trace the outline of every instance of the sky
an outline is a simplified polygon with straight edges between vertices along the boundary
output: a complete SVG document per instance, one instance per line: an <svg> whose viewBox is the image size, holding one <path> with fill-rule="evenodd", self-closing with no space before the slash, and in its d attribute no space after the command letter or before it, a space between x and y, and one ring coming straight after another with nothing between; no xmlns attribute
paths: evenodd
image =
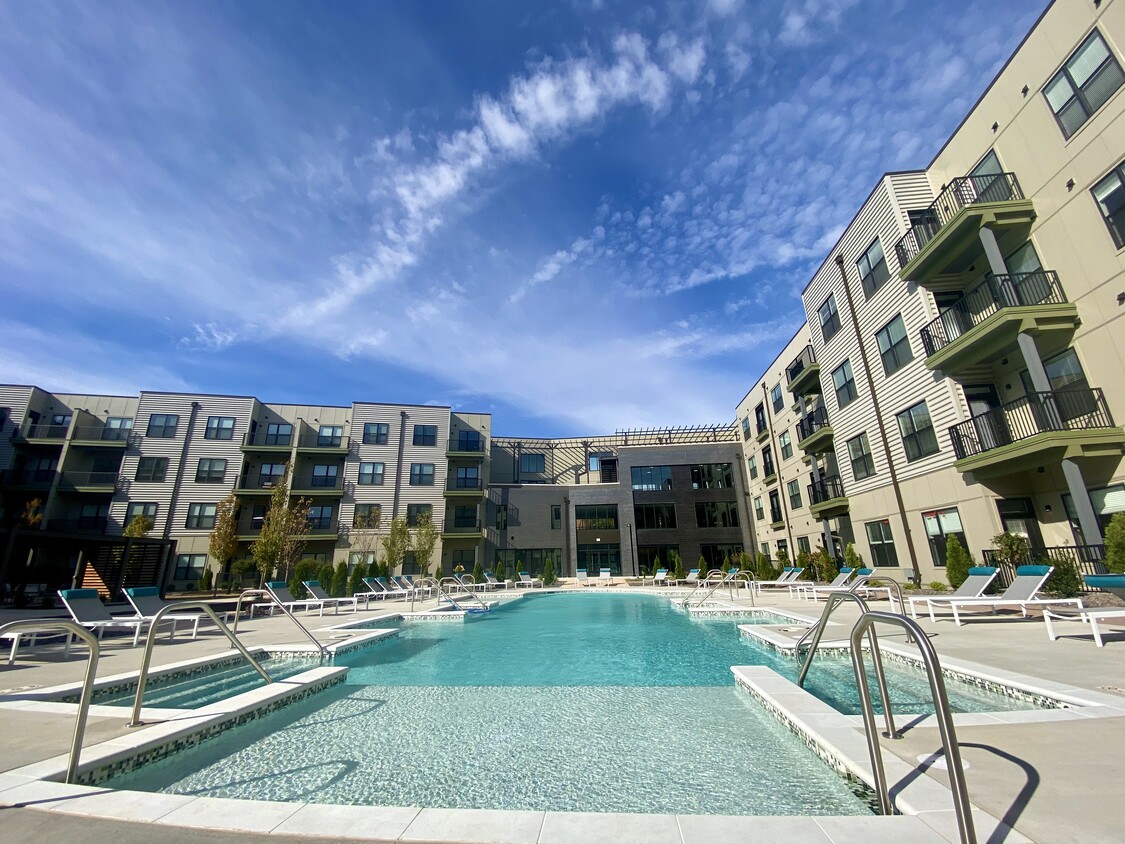
<svg viewBox="0 0 1125 844"><path fill-rule="evenodd" d="M556 437L608 434L619 429L729 423L738 403L804 318L799 293L884 171L925 168L1041 12L1044 0L968 0L714 0L533 2L208 0L133 3L0 0L0 383L35 384L51 391L134 395L142 390L252 395L266 402L347 405L354 401L449 405L458 411L491 413L497 436Z"/></svg>

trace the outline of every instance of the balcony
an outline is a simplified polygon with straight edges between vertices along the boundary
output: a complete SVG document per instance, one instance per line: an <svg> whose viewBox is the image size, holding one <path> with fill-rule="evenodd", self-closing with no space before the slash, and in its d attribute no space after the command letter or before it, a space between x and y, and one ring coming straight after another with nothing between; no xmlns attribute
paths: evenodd
<svg viewBox="0 0 1125 844"><path fill-rule="evenodd" d="M310 520L309 527L305 537L310 541L336 540L339 533L339 528L334 523L317 520L316 522Z"/></svg>
<svg viewBox="0 0 1125 844"><path fill-rule="evenodd" d="M69 428L69 423L60 425L41 423L37 424L27 424L19 427L13 432L12 439L17 442L25 442L31 444L47 444L58 445L66 439Z"/></svg>
<svg viewBox="0 0 1125 844"><path fill-rule="evenodd" d="M1068 563L1074 566L1081 575L1094 575L1108 573L1104 564L1105 554L1105 545L1077 545L1068 546L1032 547L1026 557L1018 561L1018 565L1043 563L1057 566L1061 563ZM1005 588L1010 585L1015 576L1015 566L1009 561L1000 556L996 549L984 549L982 553L982 565L998 567L997 580L999 588ZM1100 591L1095 587L1089 586L1083 579L1081 591L1091 593Z"/></svg>
<svg viewBox="0 0 1125 844"><path fill-rule="evenodd" d="M921 330L920 338L927 354L926 365L932 370L940 369L945 375L952 376L981 363L989 363L1006 355L1016 343L1018 334L1026 332L1034 337L1041 356L1047 357L1068 345L1079 323L1076 305L1068 302L1054 271L1041 271L992 277L970 290L958 301Z"/></svg>
<svg viewBox="0 0 1125 844"><path fill-rule="evenodd" d="M22 471L4 470L0 475L0 485L11 488L19 488L35 490L40 489L44 490L49 489L55 478L56 469L26 469Z"/></svg>
<svg viewBox="0 0 1125 844"><path fill-rule="evenodd" d="M820 374L820 367L816 360L811 345L807 345L798 357L787 367L786 372L788 389L797 397L821 393Z"/></svg>
<svg viewBox="0 0 1125 844"><path fill-rule="evenodd" d="M123 449L128 445L129 437L132 432L131 428L113 428L99 425L95 426L77 426L71 437L71 444L86 447L105 447Z"/></svg>
<svg viewBox="0 0 1125 844"><path fill-rule="evenodd" d="M111 493L115 491L118 479L118 469L110 471L66 471L61 474L59 486L60 491L66 492L89 493Z"/></svg>
<svg viewBox="0 0 1125 844"><path fill-rule="evenodd" d="M292 434L269 433L266 429L252 433L247 433L244 437L240 448L243 452L255 451L279 454L289 454L292 448Z"/></svg>
<svg viewBox="0 0 1125 844"><path fill-rule="evenodd" d="M313 475L295 477L291 486L290 494L294 496L334 496L338 497L343 495L343 487L342 478L338 476Z"/></svg>
<svg viewBox="0 0 1125 844"><path fill-rule="evenodd" d="M929 207L915 216L916 222L894 246L902 280L925 284L942 275L959 274L983 259L983 247L979 240L979 228L989 226L996 236L1003 254L1007 254L1025 238L1035 217L1032 201L1024 198L1014 173L968 175L955 179L944 189Z"/></svg>
<svg viewBox="0 0 1125 844"><path fill-rule="evenodd" d="M474 441L468 440L450 440L446 454L447 458L476 458L483 459L485 450L485 443L483 439L479 439Z"/></svg>
<svg viewBox="0 0 1125 844"><path fill-rule="evenodd" d="M768 424L761 420L759 420L756 425L756 442L760 444L764 442L768 439L770 434Z"/></svg>
<svg viewBox="0 0 1125 844"><path fill-rule="evenodd" d="M826 519L841 515L849 511L849 503L839 476L830 476L808 485L809 508L812 516L817 519Z"/></svg>
<svg viewBox="0 0 1125 844"><path fill-rule="evenodd" d="M770 526L773 531L781 530L785 528L786 524L781 511L780 508L774 508L771 501L771 522Z"/></svg>
<svg viewBox="0 0 1125 844"><path fill-rule="evenodd" d="M478 540L483 538L482 526L480 521L466 522L447 521L443 527L441 534L442 540Z"/></svg>
<svg viewBox="0 0 1125 844"><path fill-rule="evenodd" d="M301 435L298 441L298 449L302 451L310 451L323 454L328 453L346 455L349 447L349 438L345 436L322 435L317 433Z"/></svg>
<svg viewBox="0 0 1125 844"><path fill-rule="evenodd" d="M797 427L798 441L798 447L810 454L817 454L833 450L833 430L830 424L825 408L819 407L798 421Z"/></svg>
<svg viewBox="0 0 1125 844"><path fill-rule="evenodd" d="M479 497L483 495L483 481L479 478L452 478L448 480L444 493L446 497L468 496L469 497Z"/></svg>
<svg viewBox="0 0 1125 844"><path fill-rule="evenodd" d="M1088 388L1030 394L952 426L949 431L956 458L955 468L963 472L972 472L975 477L992 477L1010 474L1047 464L1055 464L1064 459L1106 457L1119 460L1125 440L1125 431L1115 425L1101 390Z"/></svg>
<svg viewBox="0 0 1125 844"><path fill-rule="evenodd" d="M238 481L236 488L236 493L246 495L264 495L268 496L272 494L273 489L283 481L283 476L260 476L256 478L245 478Z"/></svg>
<svg viewBox="0 0 1125 844"><path fill-rule="evenodd" d="M80 517L68 519L51 519L47 521L46 527L48 531L62 533L104 534L108 526L108 519L104 517Z"/></svg>

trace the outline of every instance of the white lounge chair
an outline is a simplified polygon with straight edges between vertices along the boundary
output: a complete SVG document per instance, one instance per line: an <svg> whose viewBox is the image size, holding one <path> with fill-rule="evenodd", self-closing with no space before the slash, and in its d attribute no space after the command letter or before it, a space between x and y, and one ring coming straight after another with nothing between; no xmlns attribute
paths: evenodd
<svg viewBox="0 0 1125 844"><path fill-rule="evenodd" d="M584 587L592 584L591 580L586 569L576 569L576 584Z"/></svg>
<svg viewBox="0 0 1125 844"><path fill-rule="evenodd" d="M667 583L668 573L667 569L657 569L652 578L652 585L655 586L662 585ZM645 585L645 578L642 578L642 586Z"/></svg>
<svg viewBox="0 0 1125 844"><path fill-rule="evenodd" d="M917 607L933 598L944 599L980 597L998 574L998 567L984 566L970 568L967 579L950 595L928 596L915 596L907 599L910 613L913 618L917 619Z"/></svg>
<svg viewBox="0 0 1125 844"><path fill-rule="evenodd" d="M484 574L485 581L487 585L486 588L490 590L495 590L501 588L505 588L506 584L498 579L491 571L485 571Z"/></svg>
<svg viewBox="0 0 1125 844"><path fill-rule="evenodd" d="M88 629L96 632L100 640L105 630L120 629L134 631L133 646L137 645L141 633L149 624L148 620L131 617L116 617L110 614L101 601L97 589L68 589L58 590L58 594L75 622ZM175 625L171 627L170 638L174 637Z"/></svg>
<svg viewBox="0 0 1125 844"><path fill-rule="evenodd" d="M353 613L358 610L358 599L354 597L346 597L336 598L328 596L318 580L301 581L306 589L313 597L327 605L333 606L338 611L340 604L351 604Z"/></svg>
<svg viewBox="0 0 1125 844"><path fill-rule="evenodd" d="M542 579L533 579L526 570L518 572L519 579L515 584L516 587L525 587L529 588L540 587L544 585Z"/></svg>
<svg viewBox="0 0 1125 844"><path fill-rule="evenodd" d="M1101 630L1098 625L1098 620L1120 619L1125 623L1125 607L1081 608L1043 607L1043 616L1050 641L1054 641L1059 637L1051 621L1081 621L1090 625L1090 629L1097 647L1103 647L1104 643ZM1084 575L1086 585L1109 592L1125 600L1125 574L1104 574L1102 575Z"/></svg>
<svg viewBox="0 0 1125 844"><path fill-rule="evenodd" d="M279 605L294 612L300 607L310 611L314 607L319 609L319 615L323 616L324 602L317 599L310 599L298 600L293 597L285 581L270 581L265 584L266 589ZM269 607L272 613L274 604L266 603L259 606Z"/></svg>
<svg viewBox="0 0 1125 844"><path fill-rule="evenodd" d="M367 582L373 578L364 577L360 580L366 588L366 591L353 593L352 597L358 600L364 600L365 604L365 609L368 608L372 599L384 599L386 594L384 590L380 587L375 586Z"/></svg>
<svg viewBox="0 0 1125 844"><path fill-rule="evenodd" d="M611 569L604 567L599 569L599 575L597 581L597 585L614 585Z"/></svg>
<svg viewBox="0 0 1125 844"><path fill-rule="evenodd" d="M413 587L404 588L390 581L387 577L381 576L363 580L367 584L369 580L376 585L374 587L383 589L384 595L384 599L405 599L410 597Z"/></svg>
<svg viewBox="0 0 1125 844"><path fill-rule="evenodd" d="M952 610L955 623L959 626L963 625L959 611L962 607L977 607L990 608L994 611L1004 607L1019 608L1023 616L1027 618L1029 607L1043 607L1062 604L1073 604L1082 609L1081 599L1040 599L1035 597L1038 591L1048 579L1055 567L1047 565L1029 565L1017 567L1016 576L1002 595L993 597L959 598L951 597L943 601L937 596L932 596L927 600L931 621L937 621L934 611L935 606L947 606Z"/></svg>
<svg viewBox="0 0 1125 844"><path fill-rule="evenodd" d="M151 622L158 612L162 610L168 604L160 598L159 587L132 587L124 590L125 596L136 612L138 618ZM196 639L198 632L198 628L201 621L209 622L210 618L200 612L167 614L161 617L161 621L171 621L175 624L181 622L192 627L191 639Z"/></svg>
<svg viewBox="0 0 1125 844"><path fill-rule="evenodd" d="M755 581L754 586L759 589L763 587L787 587L797 579L804 570L803 567L785 567L780 577L771 581Z"/></svg>
<svg viewBox="0 0 1125 844"><path fill-rule="evenodd" d="M681 580L670 580L667 582L671 585L689 585L693 586L698 585L700 572L698 568L693 568L687 573L686 577Z"/></svg>
<svg viewBox="0 0 1125 844"><path fill-rule="evenodd" d="M850 567L842 567L832 581L826 584L804 583L799 582L790 584L789 589L790 595L806 599L813 598L813 594L823 590L834 590L838 588L847 588L846 584L856 570Z"/></svg>

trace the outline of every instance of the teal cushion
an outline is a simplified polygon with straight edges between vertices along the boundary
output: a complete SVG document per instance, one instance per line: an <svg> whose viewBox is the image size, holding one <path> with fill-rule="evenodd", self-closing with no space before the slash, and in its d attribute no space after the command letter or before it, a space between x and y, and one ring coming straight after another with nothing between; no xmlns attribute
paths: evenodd
<svg viewBox="0 0 1125 844"><path fill-rule="evenodd" d="M971 567L968 572L971 576L985 576L994 574L997 570L997 567L983 566Z"/></svg>
<svg viewBox="0 0 1125 844"><path fill-rule="evenodd" d="M1085 575L1084 580L1089 586L1101 589L1125 589L1125 575L1121 574L1104 574L1100 575Z"/></svg>
<svg viewBox="0 0 1125 844"><path fill-rule="evenodd" d="M1025 565L1019 566L1016 570L1016 576L1041 576L1047 574L1053 567L1045 565Z"/></svg>
<svg viewBox="0 0 1125 844"><path fill-rule="evenodd" d="M159 596L159 587L135 587L126 589L127 594L133 597L138 597Z"/></svg>
<svg viewBox="0 0 1125 844"><path fill-rule="evenodd" d="M272 588L282 588L287 587L287 582L283 581L269 581L266 585Z"/></svg>
<svg viewBox="0 0 1125 844"><path fill-rule="evenodd" d="M319 580L308 580L303 582L306 587L320 587L320 583Z"/></svg>
<svg viewBox="0 0 1125 844"><path fill-rule="evenodd" d="M84 589L76 589L60 590L61 596L66 599L71 599L98 598L98 591L95 589L82 588Z"/></svg>

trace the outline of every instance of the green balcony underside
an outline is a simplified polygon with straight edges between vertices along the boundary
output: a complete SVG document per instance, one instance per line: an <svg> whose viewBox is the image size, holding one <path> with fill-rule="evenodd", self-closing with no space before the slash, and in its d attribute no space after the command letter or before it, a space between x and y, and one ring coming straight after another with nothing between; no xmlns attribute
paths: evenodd
<svg viewBox="0 0 1125 844"><path fill-rule="evenodd" d="M343 497L344 491L341 486L335 487L294 488L290 492L291 497Z"/></svg>
<svg viewBox="0 0 1125 844"><path fill-rule="evenodd" d="M783 520L779 520L771 523L770 528L776 531L784 529L787 523Z"/></svg>
<svg viewBox="0 0 1125 844"><path fill-rule="evenodd" d="M479 498L484 496L484 490L479 488L468 488L464 489L445 489L443 495L448 498Z"/></svg>
<svg viewBox="0 0 1125 844"><path fill-rule="evenodd" d="M1002 253L1006 254L1024 240L1036 215L1031 200L1021 199L992 203L976 203L963 207L901 270L901 279L924 285L937 280L940 276L960 274L979 261L983 262L977 269L988 269L979 237L979 229L987 225L992 228L996 236Z"/></svg>
<svg viewBox="0 0 1125 844"><path fill-rule="evenodd" d="M816 362L808 365L789 383L788 388L793 395L798 397L808 395L820 394L822 390L820 380L820 366Z"/></svg>
<svg viewBox="0 0 1125 844"><path fill-rule="evenodd" d="M778 478L778 473L775 471L763 477L763 483L767 485L771 485L777 482Z"/></svg>
<svg viewBox="0 0 1125 844"><path fill-rule="evenodd" d="M833 450L833 430L831 425L825 425L815 431L807 437L798 443L798 447L810 454L819 454Z"/></svg>
<svg viewBox="0 0 1125 844"><path fill-rule="evenodd" d="M1084 430L1049 431L957 460L954 465L962 473L971 473L976 479L997 477L1035 469L1041 466L1053 465L1064 459L1095 459L1099 458L1120 459L1125 441L1125 429L1118 427Z"/></svg>
<svg viewBox="0 0 1125 844"><path fill-rule="evenodd" d="M849 499L845 496L841 496L828 499L824 501L816 503L810 503L809 508L811 516L816 519L824 519L842 515L848 512L849 508Z"/></svg>
<svg viewBox="0 0 1125 844"><path fill-rule="evenodd" d="M770 429L766 428L758 434L756 440L758 443L762 443L766 441L769 437L769 430Z"/></svg>
<svg viewBox="0 0 1125 844"><path fill-rule="evenodd" d="M478 542L484 538L483 532L479 530L475 531L461 531L455 530L453 531L444 531L440 534L443 542L458 541L468 541L474 543Z"/></svg>
<svg viewBox="0 0 1125 844"><path fill-rule="evenodd" d="M460 451L453 449L446 452L446 457L450 459L461 459L481 461L484 459L485 455L483 451L476 450L472 451Z"/></svg>
<svg viewBox="0 0 1125 844"><path fill-rule="evenodd" d="M1067 347L1080 322L1076 306L1072 303L1059 303L1003 308L968 330L926 359L926 366L932 370L939 370L947 376L955 376L965 370L983 363L990 363L1009 354L1016 345L1018 335L1025 332L1033 336L1040 355L1045 358Z"/></svg>
<svg viewBox="0 0 1125 844"><path fill-rule="evenodd" d="M108 448L120 450L124 450L128 447L128 442L126 438L116 439L86 439L76 438L71 440L70 447L97 448Z"/></svg>
<svg viewBox="0 0 1125 844"><path fill-rule="evenodd" d="M240 445L240 449L243 453L252 452L258 452L289 455L292 450L292 445L280 445L274 444L266 445L262 444L254 445L248 445L244 443Z"/></svg>

